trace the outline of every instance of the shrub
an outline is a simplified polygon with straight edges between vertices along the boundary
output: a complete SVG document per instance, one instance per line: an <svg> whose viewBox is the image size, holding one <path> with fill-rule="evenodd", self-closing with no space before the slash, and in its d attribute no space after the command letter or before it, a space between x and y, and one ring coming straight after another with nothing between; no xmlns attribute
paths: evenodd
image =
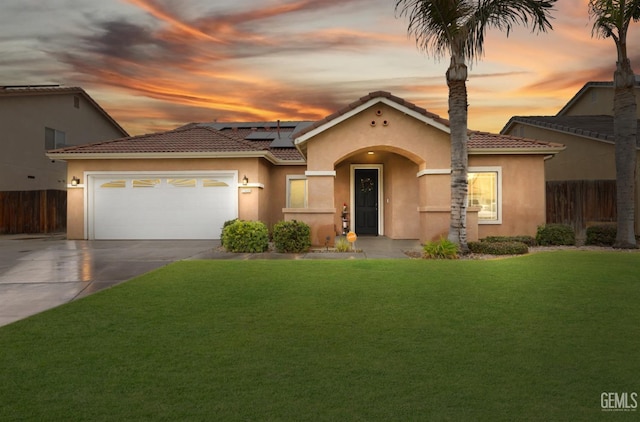
<svg viewBox="0 0 640 422"><path fill-rule="evenodd" d="M528 253L528 246L524 242L516 241L496 241L494 242L482 241L480 242L469 242L468 246L471 252L480 254L501 255L515 255Z"/></svg>
<svg viewBox="0 0 640 422"><path fill-rule="evenodd" d="M259 221L246 221L238 220L227 225L223 230L223 245L229 252L256 253L263 252L268 249L268 231L266 225Z"/></svg>
<svg viewBox="0 0 640 422"><path fill-rule="evenodd" d="M538 227L536 238L537 243L542 246L557 245L575 245L576 241L575 238L575 234L573 230L570 226L561 224L548 224L543 226Z"/></svg>
<svg viewBox="0 0 640 422"><path fill-rule="evenodd" d="M595 225L587 228L586 233L586 244L589 245L607 246L611 246L615 243L617 232L616 225L612 224L604 224L600 225Z"/></svg>
<svg viewBox="0 0 640 422"><path fill-rule="evenodd" d="M488 236L480 241L493 243L498 242L520 242L530 247L537 246L536 239L532 236L521 235L523 236Z"/></svg>
<svg viewBox="0 0 640 422"><path fill-rule="evenodd" d="M337 252L349 252L352 248L350 242L349 243L345 237L340 237L336 239L335 244L334 246Z"/></svg>
<svg viewBox="0 0 640 422"><path fill-rule="evenodd" d="M458 249L458 245L444 238L440 238L440 240L426 243L423 248L425 258L436 259L457 259L459 250Z"/></svg>
<svg viewBox="0 0 640 422"><path fill-rule="evenodd" d="M283 221L276 223L273 229L273 238L275 247L278 252L289 253L296 253L307 252L311 245L311 241L310 228L308 224L294 220L290 221Z"/></svg>
<svg viewBox="0 0 640 422"><path fill-rule="evenodd" d="M234 219L225 221L223 224L223 225L220 238L221 244L224 245L224 229L228 226L234 223L239 220L236 218Z"/></svg>

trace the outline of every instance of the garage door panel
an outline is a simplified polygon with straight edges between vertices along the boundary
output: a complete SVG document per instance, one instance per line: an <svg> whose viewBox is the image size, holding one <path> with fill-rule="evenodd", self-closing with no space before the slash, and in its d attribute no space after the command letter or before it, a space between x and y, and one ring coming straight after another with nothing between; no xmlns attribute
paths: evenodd
<svg viewBox="0 0 640 422"><path fill-rule="evenodd" d="M204 177L168 176L161 177L142 175L134 177L111 176L107 178L95 177L90 194L90 203L92 220L90 224L95 239L219 239L223 222L237 217L237 189L236 176L232 174L218 174Z"/></svg>

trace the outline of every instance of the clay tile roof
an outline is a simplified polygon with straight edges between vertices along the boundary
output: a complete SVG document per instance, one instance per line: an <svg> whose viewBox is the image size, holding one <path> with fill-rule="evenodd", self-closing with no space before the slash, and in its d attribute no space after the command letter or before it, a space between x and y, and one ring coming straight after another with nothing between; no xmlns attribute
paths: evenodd
<svg viewBox="0 0 640 422"><path fill-rule="evenodd" d="M613 116L605 115L586 115L564 116L557 115L555 116L513 116L502 131L514 123L522 123L552 129L559 131L583 136L611 142L615 142L613 127L614 129ZM638 120L638 125L640 128L640 120Z"/></svg>
<svg viewBox="0 0 640 422"><path fill-rule="evenodd" d="M542 150L555 149L564 149L564 145L551 142L547 142L519 137L495 134L477 131L469 131L469 137L468 148L477 150L486 149L538 149Z"/></svg>
<svg viewBox="0 0 640 422"><path fill-rule="evenodd" d="M69 147L51 151L51 153L81 154L92 153L159 153L182 152L219 152L242 151L251 151L255 149L248 142L228 137L213 129L204 127L188 127L186 128L163 132L123 138L107 141Z"/></svg>
<svg viewBox="0 0 640 422"><path fill-rule="evenodd" d="M53 94L82 93L86 92L82 88L76 87L62 87L55 85L27 85L21 86L15 85L17 86L0 86L0 96L16 96L39 95Z"/></svg>
<svg viewBox="0 0 640 422"><path fill-rule="evenodd" d="M376 98L384 97L444 125L449 127L449 121L411 103L384 91L375 91L317 122L283 122L283 127L295 127L299 130L292 136L290 131L280 131L271 127L266 127L267 123L273 127L273 122L260 122L261 128L254 128L252 123L189 124L170 131L123 138L107 141L68 147L48 152L50 154L69 157L76 155L80 158L85 154L129 154L200 153L246 153L257 152L270 153L276 160L287 161L303 161L304 158L299 150L293 146L289 147L284 143L275 143L272 136L252 136L258 134L281 133L284 139L300 136ZM479 153L483 151L502 150L507 152L515 150L538 150L542 153L564 149L563 145L503 135L474 131L469 131L469 149Z"/></svg>
<svg viewBox="0 0 640 422"><path fill-rule="evenodd" d="M221 153L269 151L277 158L283 160L302 160L300 153L294 148L289 148L290 152L285 148L269 148L271 141L247 141L238 136L231 133L223 133L211 127L187 125L183 127L170 131L123 138L107 141L68 147L48 152L51 154L77 155L88 154L133 154L156 153Z"/></svg>

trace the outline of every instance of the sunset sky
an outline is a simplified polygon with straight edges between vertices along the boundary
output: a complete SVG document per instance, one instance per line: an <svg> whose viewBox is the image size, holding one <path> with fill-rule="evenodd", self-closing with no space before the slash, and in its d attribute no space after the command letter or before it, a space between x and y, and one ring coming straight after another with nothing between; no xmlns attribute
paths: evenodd
<svg viewBox="0 0 640 422"><path fill-rule="evenodd" d="M174 128L187 122L208 121L317 120L372 91L385 90L447 118L447 89L444 76L448 60L435 60L418 51L414 40L407 36L407 19L396 17L393 0L3 0L0 7L0 85L52 83L82 87L132 135ZM616 58L613 40L592 39L586 0L559 0L554 11L553 32L534 36L526 27L516 30L508 37L499 31L490 32L485 43L486 55L471 68L467 85L469 92L469 128L498 132L512 115L554 115L586 81L611 80ZM640 74L640 24L634 25L628 38L633 68Z"/></svg>

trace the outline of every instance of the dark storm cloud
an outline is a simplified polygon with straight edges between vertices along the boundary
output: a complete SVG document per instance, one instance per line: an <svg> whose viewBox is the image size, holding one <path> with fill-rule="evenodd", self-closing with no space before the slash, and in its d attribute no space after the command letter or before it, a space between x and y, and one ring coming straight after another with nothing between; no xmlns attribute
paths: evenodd
<svg viewBox="0 0 640 422"><path fill-rule="evenodd" d="M221 120L250 120L276 118L319 119L340 105L332 93L331 87L296 84L267 75L255 60L267 60L286 67L286 59L308 52L363 51L373 45L394 42L369 33L336 27L302 26L285 29L284 21L312 21L316 13L326 14L338 7L360 4L365 0L298 1L243 10L211 10L188 18L187 10L170 7L173 3L150 0L128 0L131 4L145 11L146 19L86 16L85 32L65 42L65 48L54 49L53 54L59 61L68 64L83 84L109 86L194 110L194 118L202 116L204 108ZM175 112L176 107L170 107L177 117L187 114Z"/></svg>
<svg viewBox="0 0 640 422"><path fill-rule="evenodd" d="M163 43L155 39L151 31L142 25L137 25L124 20L120 21L113 21L99 22L94 25L97 29L96 33L83 37L83 43L81 44L86 50L82 53L93 54L100 56L113 57L131 60L138 60L145 57L140 57L142 51L147 48L162 46Z"/></svg>

